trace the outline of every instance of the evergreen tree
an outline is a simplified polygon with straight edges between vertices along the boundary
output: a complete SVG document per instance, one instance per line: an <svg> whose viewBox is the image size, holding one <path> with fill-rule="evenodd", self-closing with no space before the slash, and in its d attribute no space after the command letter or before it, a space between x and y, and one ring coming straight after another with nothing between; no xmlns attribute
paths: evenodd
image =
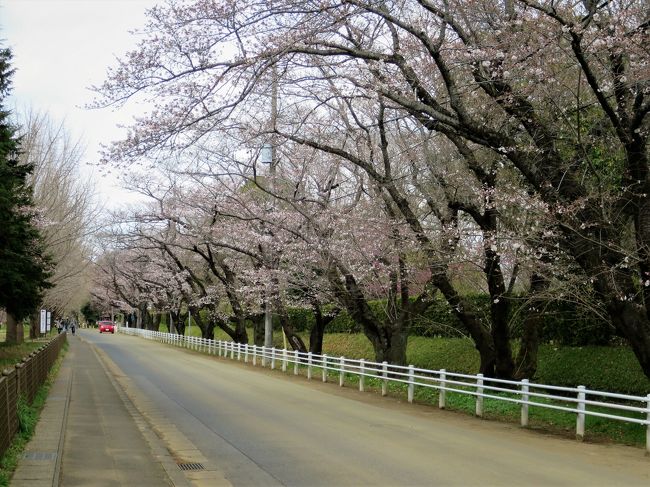
<svg viewBox="0 0 650 487"><path fill-rule="evenodd" d="M20 140L10 120L10 113L4 105L10 91L12 71L10 64L11 54L10 49L0 49L0 306L6 309L8 317L7 341L20 343L22 339L21 329L17 324L37 309L41 301L43 292L49 285L47 280L50 274L51 263L46 254L41 235L34 222L35 212L28 177L32 170L32 166L19 163Z"/></svg>

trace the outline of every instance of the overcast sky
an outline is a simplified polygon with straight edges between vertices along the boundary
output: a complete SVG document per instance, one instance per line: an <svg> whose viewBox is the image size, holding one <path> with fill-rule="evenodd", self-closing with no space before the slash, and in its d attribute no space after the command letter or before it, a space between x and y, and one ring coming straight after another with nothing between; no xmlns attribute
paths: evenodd
<svg viewBox="0 0 650 487"><path fill-rule="evenodd" d="M128 31L144 26L146 9L156 4L157 0L0 0L0 38L4 46L11 48L14 56L13 62L16 72L13 78L13 101L18 109L29 108L38 111L47 111L55 121L63 121L73 137L82 138L86 146L86 162L95 163L99 160L99 145L119 138L123 132L117 128L117 124L128 124L134 114L135 106L131 111L89 110L83 108L93 97L88 87L103 80L108 66L114 64L115 56L120 56L134 46L138 39ZM94 169L93 176L109 207L118 206L118 202L133 199L119 189L119 183L113 175L102 176ZM85 172L91 171L87 166Z"/></svg>

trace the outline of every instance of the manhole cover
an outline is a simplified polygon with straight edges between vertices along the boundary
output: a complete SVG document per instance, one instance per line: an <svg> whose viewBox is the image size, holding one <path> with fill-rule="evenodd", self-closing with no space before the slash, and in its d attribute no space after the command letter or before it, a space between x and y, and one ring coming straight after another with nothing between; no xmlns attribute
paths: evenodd
<svg viewBox="0 0 650 487"><path fill-rule="evenodd" d="M180 469L186 471L190 471L203 470L204 466L200 463L179 463L178 465Z"/></svg>
<svg viewBox="0 0 650 487"><path fill-rule="evenodd" d="M23 458L29 460L37 460L46 461L55 460L57 455L56 453L44 452L26 452L23 454Z"/></svg>

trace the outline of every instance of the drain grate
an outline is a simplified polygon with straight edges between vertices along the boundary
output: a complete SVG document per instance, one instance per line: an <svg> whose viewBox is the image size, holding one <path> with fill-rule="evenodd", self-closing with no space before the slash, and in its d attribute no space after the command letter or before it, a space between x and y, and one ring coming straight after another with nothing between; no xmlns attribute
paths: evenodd
<svg viewBox="0 0 650 487"><path fill-rule="evenodd" d="M22 457L27 460L47 461L56 460L57 453L41 452L25 452Z"/></svg>
<svg viewBox="0 0 650 487"><path fill-rule="evenodd" d="M178 465L181 470L186 471L191 471L204 470L204 466L200 463L179 463Z"/></svg>

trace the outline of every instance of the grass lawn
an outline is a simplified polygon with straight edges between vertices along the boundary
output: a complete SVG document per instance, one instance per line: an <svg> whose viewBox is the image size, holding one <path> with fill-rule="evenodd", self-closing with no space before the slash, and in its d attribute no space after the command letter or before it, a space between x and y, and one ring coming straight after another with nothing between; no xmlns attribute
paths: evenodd
<svg viewBox="0 0 650 487"><path fill-rule="evenodd" d="M28 355L37 349L50 339L52 337L41 338L34 340L29 340L29 330L26 326L24 330L25 341L19 345L12 345L5 343L6 333L5 326L0 331L0 368L3 369L14 365L22 360L22 358Z"/></svg>

